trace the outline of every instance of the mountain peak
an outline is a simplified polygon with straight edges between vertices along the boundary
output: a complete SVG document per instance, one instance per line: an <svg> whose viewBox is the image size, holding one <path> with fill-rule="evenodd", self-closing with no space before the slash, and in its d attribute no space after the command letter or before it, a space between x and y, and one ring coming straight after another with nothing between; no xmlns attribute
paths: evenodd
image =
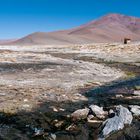
<svg viewBox="0 0 140 140"><path fill-rule="evenodd" d="M115 13L111 13L104 16L105 17L121 17L126 16L126 15Z"/></svg>
<svg viewBox="0 0 140 140"><path fill-rule="evenodd" d="M119 42L123 40L125 38L129 38L135 41L136 41L140 40L140 18L138 18L126 15L121 14L111 13L112 14L108 14L98 19L92 21L88 23L72 29L54 32L47 33L43 32L40 32L34 33L30 35L20 39L13 43L18 44L47 44L51 45L58 44L62 45L63 44L80 44L84 43L88 44L96 42Z"/></svg>
<svg viewBox="0 0 140 140"><path fill-rule="evenodd" d="M126 15L123 15L123 14L111 13L111 14L108 14L102 17L104 19L122 20L126 18L132 18L132 17ZM134 18L134 17L133 17Z"/></svg>
<svg viewBox="0 0 140 140"><path fill-rule="evenodd" d="M107 19L120 20L129 20L133 21L134 20L139 19L139 18L132 16L130 16L122 14L115 13L111 13L109 14L108 14L102 17L103 19Z"/></svg>

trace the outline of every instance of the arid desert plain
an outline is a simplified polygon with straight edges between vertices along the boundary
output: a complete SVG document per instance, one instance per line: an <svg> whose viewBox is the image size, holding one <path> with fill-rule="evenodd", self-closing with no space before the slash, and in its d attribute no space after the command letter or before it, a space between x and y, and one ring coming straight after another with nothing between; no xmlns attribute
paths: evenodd
<svg viewBox="0 0 140 140"><path fill-rule="evenodd" d="M76 140L87 140L106 139L111 140L132 139L136 140L140 139L140 42L132 42L126 45L119 43L101 43L82 45L12 45L1 45L0 48L0 124L0 139L5 140Z"/></svg>

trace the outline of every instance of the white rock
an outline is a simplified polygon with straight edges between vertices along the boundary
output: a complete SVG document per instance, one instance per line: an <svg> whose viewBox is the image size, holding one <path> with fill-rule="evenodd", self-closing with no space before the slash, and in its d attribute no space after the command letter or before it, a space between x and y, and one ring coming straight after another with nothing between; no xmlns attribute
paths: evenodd
<svg viewBox="0 0 140 140"><path fill-rule="evenodd" d="M54 112L58 112L58 108L57 110L54 106L53 110Z"/></svg>
<svg viewBox="0 0 140 140"><path fill-rule="evenodd" d="M59 111L65 111L65 109L61 108L59 108Z"/></svg>
<svg viewBox="0 0 140 140"><path fill-rule="evenodd" d="M28 99L25 99L22 101L27 102L28 102Z"/></svg>
<svg viewBox="0 0 140 140"><path fill-rule="evenodd" d="M131 105L129 106L131 110L130 110L134 115L135 116L140 116L140 106L136 105Z"/></svg>
<svg viewBox="0 0 140 140"><path fill-rule="evenodd" d="M94 115L88 115L87 119L90 120L94 118Z"/></svg>
<svg viewBox="0 0 140 140"><path fill-rule="evenodd" d="M0 96L5 96L7 94L5 93L0 93Z"/></svg>
<svg viewBox="0 0 140 140"><path fill-rule="evenodd" d="M29 108L31 106L28 104L23 104L23 108Z"/></svg>
<svg viewBox="0 0 140 140"><path fill-rule="evenodd" d="M133 117L131 112L126 108L120 105L116 107L117 112L117 116L121 118L123 120L124 124L131 124Z"/></svg>
<svg viewBox="0 0 140 140"><path fill-rule="evenodd" d="M89 107L94 114L93 115L95 114L96 116L97 117L101 119L105 118L106 113L107 114L103 109L103 108L96 105L92 105Z"/></svg>
<svg viewBox="0 0 140 140"><path fill-rule="evenodd" d="M117 131L124 128L124 124L122 119L117 116L114 117L109 119L107 119L103 124L103 129L100 135L100 138L104 138L108 136L110 134L115 131Z"/></svg>
<svg viewBox="0 0 140 140"><path fill-rule="evenodd" d="M126 108L120 105L116 107L116 116L115 116L112 118L110 118L103 122L102 129L101 133L100 134L99 139L103 139L107 137L112 133L121 129L123 129L125 124L131 124L133 117L130 111Z"/></svg>
<svg viewBox="0 0 140 140"><path fill-rule="evenodd" d="M135 90L133 93L133 95L138 96L140 96L140 90Z"/></svg>
<svg viewBox="0 0 140 140"><path fill-rule="evenodd" d="M115 96L117 97L115 98L121 98L125 97L121 94L119 94Z"/></svg>

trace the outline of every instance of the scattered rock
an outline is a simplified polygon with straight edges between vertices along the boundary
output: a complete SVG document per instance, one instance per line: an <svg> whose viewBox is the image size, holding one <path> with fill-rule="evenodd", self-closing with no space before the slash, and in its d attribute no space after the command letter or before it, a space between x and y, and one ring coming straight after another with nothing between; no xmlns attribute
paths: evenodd
<svg viewBox="0 0 140 140"><path fill-rule="evenodd" d="M130 105L129 108L130 106L130 110L134 115L135 116L140 116L140 106L136 105Z"/></svg>
<svg viewBox="0 0 140 140"><path fill-rule="evenodd" d="M54 123L54 126L58 128L60 128L64 123L64 121L60 121L56 120Z"/></svg>
<svg viewBox="0 0 140 140"><path fill-rule="evenodd" d="M27 102L28 102L28 99L25 99L22 101Z"/></svg>
<svg viewBox="0 0 140 140"><path fill-rule="evenodd" d="M62 112L66 110L62 108L59 108L59 111L63 111Z"/></svg>
<svg viewBox="0 0 140 140"><path fill-rule="evenodd" d="M0 93L0 96L5 96L7 94L5 93Z"/></svg>
<svg viewBox="0 0 140 140"><path fill-rule="evenodd" d="M54 112L58 112L58 109L54 108L53 109Z"/></svg>
<svg viewBox="0 0 140 140"><path fill-rule="evenodd" d="M90 120L92 120L94 117L94 115L88 115L87 119Z"/></svg>
<svg viewBox="0 0 140 140"><path fill-rule="evenodd" d="M107 114L108 113L104 111L103 108L96 105L92 105L89 107L93 114L93 115L97 115L95 116L100 119L104 119Z"/></svg>
<svg viewBox="0 0 140 140"><path fill-rule="evenodd" d="M119 94L115 96L117 97L115 98L121 98L125 97L121 94Z"/></svg>
<svg viewBox="0 0 140 140"><path fill-rule="evenodd" d="M72 124L66 128L66 131L77 131L77 126L74 124Z"/></svg>
<svg viewBox="0 0 140 140"><path fill-rule="evenodd" d="M134 96L140 96L140 90L135 90L133 93Z"/></svg>
<svg viewBox="0 0 140 140"><path fill-rule="evenodd" d="M140 96L127 96L123 99L132 100L136 100L140 99ZM133 103L133 102L132 101L132 103Z"/></svg>
<svg viewBox="0 0 140 140"><path fill-rule="evenodd" d="M31 106L28 104L23 104L23 106L21 107L25 108L29 108Z"/></svg>
<svg viewBox="0 0 140 140"><path fill-rule="evenodd" d="M120 105L116 107L116 116L112 118L107 119L104 123L103 121L103 124L101 128L102 131L101 132L99 137L102 139L102 138L106 138L107 137L112 133L121 129L123 129L125 124L131 124L133 117L130 111L126 108Z"/></svg>
<svg viewBox="0 0 140 140"><path fill-rule="evenodd" d="M42 128L35 128L34 131L35 135L34 133L34 136L38 136L43 135L44 131Z"/></svg>
<svg viewBox="0 0 140 140"><path fill-rule="evenodd" d="M72 113L71 116L72 118L77 120L86 119L88 115L89 111L89 109L87 108L83 109L80 109Z"/></svg>
<svg viewBox="0 0 140 140"><path fill-rule="evenodd" d="M47 137L47 140L56 140L56 135L52 133Z"/></svg>

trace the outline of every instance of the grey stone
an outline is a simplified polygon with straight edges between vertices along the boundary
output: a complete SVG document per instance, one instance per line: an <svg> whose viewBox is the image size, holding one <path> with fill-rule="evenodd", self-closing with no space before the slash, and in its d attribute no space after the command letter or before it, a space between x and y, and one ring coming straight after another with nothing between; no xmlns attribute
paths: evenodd
<svg viewBox="0 0 140 140"><path fill-rule="evenodd" d="M129 108L130 106L130 110L134 115L135 116L140 116L140 106L136 105L130 105Z"/></svg>
<svg viewBox="0 0 140 140"><path fill-rule="evenodd" d="M116 116L115 117L108 119L104 122L103 123L103 127L102 131L100 135L100 138L102 138L106 137L113 132L117 131L124 128L124 124L122 119L120 117Z"/></svg>
<svg viewBox="0 0 140 140"><path fill-rule="evenodd" d="M117 106L116 109L117 113L116 111L117 114L116 115L118 116L123 120L124 124L131 124L131 123L133 119L132 113L126 108L121 105Z"/></svg>
<svg viewBox="0 0 140 140"><path fill-rule="evenodd" d="M116 107L116 115L112 118L110 118L103 122L103 124L101 128L102 131L101 132L99 136L99 139L105 138L107 137L112 133L121 129L123 129L125 124L131 124L133 117L131 112L126 108L120 105Z"/></svg>
<svg viewBox="0 0 140 140"><path fill-rule="evenodd" d="M72 113L71 116L73 119L78 119L78 120L82 119L86 119L88 115L89 111L89 109L87 108L83 109L80 109Z"/></svg>
<svg viewBox="0 0 140 140"><path fill-rule="evenodd" d="M96 105L90 105L90 107L89 107L94 114L93 115L95 114L97 118L102 119L104 119L107 113L103 110L103 108Z"/></svg>

